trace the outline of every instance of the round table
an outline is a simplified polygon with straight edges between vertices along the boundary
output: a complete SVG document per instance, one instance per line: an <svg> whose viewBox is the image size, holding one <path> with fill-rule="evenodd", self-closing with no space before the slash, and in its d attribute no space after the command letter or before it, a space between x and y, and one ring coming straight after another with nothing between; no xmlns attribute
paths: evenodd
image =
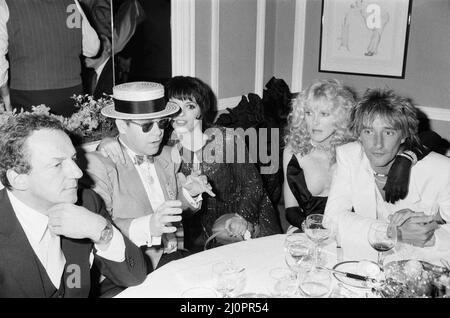
<svg viewBox="0 0 450 318"><path fill-rule="evenodd" d="M221 261L231 260L246 267L246 284L242 293L262 293L270 296L273 282L269 275L271 269L278 267L287 267L284 258L284 240L286 235L279 234L222 246L192 255L179 260L173 261L154 271L148 275L146 280L141 285L129 288L116 296L126 298L132 297L157 298L177 298L182 297L183 292L194 287L205 287L214 288L213 275L212 269L213 265ZM326 266L330 268L343 260L334 240L324 246L322 251L326 258ZM368 290L364 289L351 288L354 292L356 297L368 296ZM337 281L333 278L334 284Z"/></svg>

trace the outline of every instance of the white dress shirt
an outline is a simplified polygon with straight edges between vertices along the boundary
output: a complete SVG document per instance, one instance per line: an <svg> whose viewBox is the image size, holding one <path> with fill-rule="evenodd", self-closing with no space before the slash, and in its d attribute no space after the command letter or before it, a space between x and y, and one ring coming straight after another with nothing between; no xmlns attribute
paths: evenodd
<svg viewBox="0 0 450 318"><path fill-rule="evenodd" d="M9 10L5 0L0 0L0 87L4 85L8 82L8 72L9 64L6 58L6 54L8 53L8 40L7 23L9 19ZM100 41L96 32L90 24L77 0L74 1L82 17L82 47L83 55L87 57L95 56L98 52L100 47Z"/></svg>
<svg viewBox="0 0 450 318"><path fill-rule="evenodd" d="M133 161L135 167L139 175L146 192L149 201L152 207L153 211L155 211L165 202L165 198L154 164L147 161L144 162L140 165L136 164L134 160L136 153L129 148L121 140L121 143L125 148L129 156ZM130 225L129 233L131 241L135 243L138 246L146 245L149 246L161 244L161 236L152 236L150 232L150 220L153 215L153 213L144 217L137 218L132 221Z"/></svg>
<svg viewBox="0 0 450 318"><path fill-rule="evenodd" d="M107 63L110 59L112 57L108 57L105 61L96 68L95 67L96 78L96 82L97 84L98 80L100 77Z"/></svg>
<svg viewBox="0 0 450 318"><path fill-rule="evenodd" d="M146 192L149 201L154 212L166 201L161 185L161 183L157 174L154 163L146 161L139 165L135 163L134 159L137 154L133 151L119 138L120 143L125 147L128 155L133 161L135 167L139 175ZM148 247L161 244L161 236L152 236L150 229L150 221L153 216L153 212L152 214L134 219L130 224L129 233L130 240L138 246L147 245ZM199 205L201 200L201 196L195 199L189 194L187 190L183 188L183 194L190 204L195 207ZM176 198L169 198L172 200L176 200Z"/></svg>
<svg viewBox="0 0 450 318"><path fill-rule="evenodd" d="M52 233L48 227L48 222L49 218L45 215L38 212L21 201L17 198L9 191L7 191L12 207L19 222L22 227L29 242L34 252L37 256L54 286L59 289L66 261L61 248L60 236ZM103 246L95 245L98 255L106 259L117 262L123 262L125 259L125 244L122 234L113 226L113 237L109 244ZM93 264L94 255L91 250L90 259L90 264Z"/></svg>

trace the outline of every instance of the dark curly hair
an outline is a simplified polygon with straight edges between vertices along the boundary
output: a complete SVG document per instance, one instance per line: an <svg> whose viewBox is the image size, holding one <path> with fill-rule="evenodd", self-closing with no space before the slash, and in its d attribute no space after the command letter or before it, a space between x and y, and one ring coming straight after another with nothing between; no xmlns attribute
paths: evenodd
<svg viewBox="0 0 450 318"><path fill-rule="evenodd" d="M190 100L195 102L198 104L201 113L198 119L202 119L203 129L204 130L211 125L211 113L216 110L217 100L212 90L208 85L198 78L186 76L175 76L168 81L165 86L165 94L167 101L172 98L183 100Z"/></svg>
<svg viewBox="0 0 450 318"><path fill-rule="evenodd" d="M43 129L58 130L65 131L60 121L43 114L22 113L17 115L9 117L0 127L0 180L7 189L11 190L11 186L7 177L7 171L11 169L20 174L26 174L30 172L31 167L25 143L28 137L30 137L33 132Z"/></svg>

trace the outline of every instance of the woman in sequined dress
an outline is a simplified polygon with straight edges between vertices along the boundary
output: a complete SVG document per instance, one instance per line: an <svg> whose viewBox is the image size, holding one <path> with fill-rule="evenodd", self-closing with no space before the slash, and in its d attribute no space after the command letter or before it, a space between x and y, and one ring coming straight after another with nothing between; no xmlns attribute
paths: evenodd
<svg viewBox="0 0 450 318"><path fill-rule="evenodd" d="M181 172L189 174L193 171L198 170L207 177L216 196L204 195L201 211L189 218L184 218L185 238L186 246L192 250L203 248L206 239L212 235L213 226L217 219L226 214L237 214L229 220L226 228L232 242L234 237L239 240L246 236L246 231L252 237L258 237L281 233L279 222L274 208L267 194L263 188L262 179L254 164L249 162L237 163L239 147L243 145L243 149L247 152L243 139L233 134L233 130L211 126L207 120L209 113L213 110L216 103L215 97L209 86L197 78L179 76L171 79L166 85L166 95L170 103L174 103L180 106L181 112L173 119L173 126L177 141L176 146L181 157Z"/></svg>

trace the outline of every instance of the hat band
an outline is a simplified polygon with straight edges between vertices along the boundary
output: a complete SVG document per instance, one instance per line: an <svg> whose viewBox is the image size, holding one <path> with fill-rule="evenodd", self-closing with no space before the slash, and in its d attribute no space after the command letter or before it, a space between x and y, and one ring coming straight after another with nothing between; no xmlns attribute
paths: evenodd
<svg viewBox="0 0 450 318"><path fill-rule="evenodd" d="M161 111L165 109L165 102L164 97L159 99L146 101L126 101L122 100L114 99L115 110L122 113L133 114L145 114L157 112Z"/></svg>

